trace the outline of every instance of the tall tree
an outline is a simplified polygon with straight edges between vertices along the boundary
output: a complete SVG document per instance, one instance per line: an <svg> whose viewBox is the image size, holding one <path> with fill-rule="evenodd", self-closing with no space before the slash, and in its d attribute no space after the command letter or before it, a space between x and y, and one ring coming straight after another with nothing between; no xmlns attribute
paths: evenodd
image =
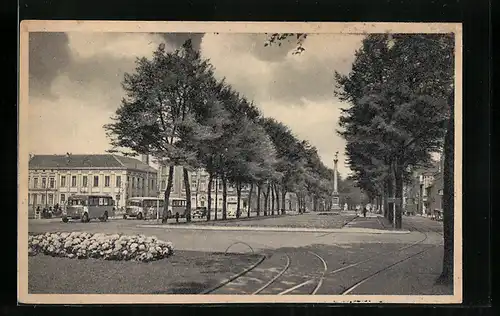
<svg viewBox="0 0 500 316"><path fill-rule="evenodd" d="M169 165L168 183L165 193L165 208L162 216L165 221L167 216L174 166L181 165L188 168L195 163L195 154L189 150L185 146L196 129L196 120L191 119L193 113L199 107L205 104L207 97L207 85L213 77L213 69L209 62L201 58L199 52L194 51L189 40L181 48L173 52L167 52L164 44L160 45L150 60L143 58L137 60L135 72L130 74L126 72L122 86L126 95L112 119L113 123L104 125L114 150L125 148L141 154L150 154L161 164ZM189 186L186 186L187 204L186 217L190 220L190 197Z"/></svg>
<svg viewBox="0 0 500 316"><path fill-rule="evenodd" d="M398 89L388 89L397 99L389 98L389 106L397 104L406 106L411 105L413 111L399 111L403 121L411 122L414 128L420 128L425 134L426 130L412 119L412 115L424 115L431 116L438 112L439 127L445 129L444 144L444 153L445 157L443 205L444 215L444 246L443 271L439 279L440 282L451 282L453 278L453 227L454 223L453 204L454 196L453 192L454 118L453 112L454 100L454 34L428 34L422 35L395 34L391 35L370 35L363 43L362 49L356 52L356 60L349 76L344 76L337 74L336 79L343 88L345 93L341 96L344 100L354 104L366 94L366 90L374 89L373 83L385 83L390 79ZM423 137L418 133L400 138L402 150L395 155L395 169L398 173L397 178L401 179L401 169L405 170L403 160L409 153ZM264 45L270 45L296 37L298 52L303 52L304 41L307 34L287 34L272 34ZM386 66L393 68L392 75L384 75ZM376 54L375 58L363 64L362 60L368 58L370 54ZM387 50L392 50L391 55L392 60L389 64L384 56L389 56ZM436 132L436 138L442 138L441 132ZM423 104L424 111L419 111L418 106ZM356 76L359 80L351 80ZM398 186L402 185L399 179ZM406 138L404 143L401 138Z"/></svg>

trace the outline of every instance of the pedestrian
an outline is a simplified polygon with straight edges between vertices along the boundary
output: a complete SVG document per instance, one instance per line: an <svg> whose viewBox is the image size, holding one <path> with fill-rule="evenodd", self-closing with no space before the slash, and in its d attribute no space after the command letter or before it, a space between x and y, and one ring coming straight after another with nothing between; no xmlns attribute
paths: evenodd
<svg viewBox="0 0 500 316"><path fill-rule="evenodd" d="M369 207L367 204L363 209L363 217L367 218L366 217L366 213L368 212Z"/></svg>
<svg viewBox="0 0 500 316"><path fill-rule="evenodd" d="M42 215L40 214L41 212L40 206L37 206L36 211L36 215L38 216Z"/></svg>

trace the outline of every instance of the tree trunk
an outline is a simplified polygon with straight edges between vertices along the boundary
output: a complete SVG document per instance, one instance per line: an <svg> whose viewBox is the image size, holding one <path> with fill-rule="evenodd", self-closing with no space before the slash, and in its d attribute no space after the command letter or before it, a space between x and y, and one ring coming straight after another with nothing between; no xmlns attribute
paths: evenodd
<svg viewBox="0 0 500 316"><path fill-rule="evenodd" d="M270 186L270 191L271 207L271 215L275 215L275 208L274 210L275 205L274 188L274 187L271 183Z"/></svg>
<svg viewBox="0 0 500 316"><path fill-rule="evenodd" d="M250 217L251 211L251 206L253 190L254 186L253 183L250 183L250 186L248 198L248 202L247 217Z"/></svg>
<svg viewBox="0 0 500 316"><path fill-rule="evenodd" d="M444 284L453 284L454 267L453 263L454 259L454 179L454 114L452 110L449 121L447 132L445 137L444 152L443 185L443 195L442 199L443 217L443 229L444 247L442 272L437 281Z"/></svg>
<svg viewBox="0 0 500 316"><path fill-rule="evenodd" d="M260 216L261 204L261 185L257 185L257 216Z"/></svg>
<svg viewBox="0 0 500 316"><path fill-rule="evenodd" d="M227 180L224 174L222 176L223 194L223 198L222 213L222 219L225 220L227 219Z"/></svg>
<svg viewBox="0 0 500 316"><path fill-rule="evenodd" d="M382 195L378 195L377 198L377 212L380 212L382 207L382 199L383 199Z"/></svg>
<svg viewBox="0 0 500 316"><path fill-rule="evenodd" d="M398 199L395 205L396 209L395 228L397 229L401 229L402 227L402 211L403 207L402 203L403 189L403 166L397 161L396 160L394 173L395 175L395 195L396 199Z"/></svg>
<svg viewBox="0 0 500 316"><path fill-rule="evenodd" d="M188 170L184 167L183 168L183 175L185 188L186 194L186 204L185 217L187 222L191 222L191 194Z"/></svg>
<svg viewBox="0 0 500 316"><path fill-rule="evenodd" d="M240 210L241 192L241 183L239 182L236 183L237 197L237 203L236 218L240 218L240 214L241 210Z"/></svg>
<svg viewBox="0 0 500 316"><path fill-rule="evenodd" d="M276 207L277 213L278 215L283 212L280 212L280 204L279 189L278 185L275 185L275 191Z"/></svg>
<svg viewBox="0 0 500 316"><path fill-rule="evenodd" d="M388 178L387 182L388 196L390 199L394 198L394 185L393 181L392 172L391 174ZM387 206L387 213L389 222L392 224L394 219L394 210L393 212L394 203L388 201Z"/></svg>
<svg viewBox="0 0 500 316"><path fill-rule="evenodd" d="M281 196L282 204L281 202L282 208L282 213L284 214L286 211L286 190L284 186L283 187L281 191Z"/></svg>
<svg viewBox="0 0 500 316"><path fill-rule="evenodd" d="M168 211L171 191L173 182L174 170L174 166L172 165L170 166L169 167L169 173L167 179L167 184L164 195L164 207L162 217L162 221L163 223L167 222L168 216Z"/></svg>
<svg viewBox="0 0 500 316"><path fill-rule="evenodd" d="M199 204L198 201L199 189L200 179L199 172L197 169L196 174L196 184L195 201L195 209L197 208Z"/></svg>
<svg viewBox="0 0 500 316"><path fill-rule="evenodd" d="M219 181L218 177L216 177L215 186L215 208L214 219L217 220L218 218L218 185Z"/></svg>
<svg viewBox="0 0 500 316"><path fill-rule="evenodd" d="M383 195L383 202L382 200L383 206L383 214L386 219L389 219L388 204L388 195L389 197L388 188L388 182L387 178L384 182Z"/></svg>
<svg viewBox="0 0 500 316"><path fill-rule="evenodd" d="M209 175L208 188L207 197L208 201L207 212L207 221L210 221L211 215L211 214L212 194L211 193L213 181L213 175L210 171Z"/></svg>
<svg viewBox="0 0 500 316"><path fill-rule="evenodd" d="M264 216L267 216L268 214L269 195L270 193L270 186L267 184L266 192L264 193L263 191L264 199Z"/></svg>

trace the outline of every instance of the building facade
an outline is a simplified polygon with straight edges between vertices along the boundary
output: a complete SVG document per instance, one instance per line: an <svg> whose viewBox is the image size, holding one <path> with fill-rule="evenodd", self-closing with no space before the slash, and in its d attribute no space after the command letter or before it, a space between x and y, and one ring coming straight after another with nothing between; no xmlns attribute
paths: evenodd
<svg viewBox="0 0 500 316"><path fill-rule="evenodd" d="M415 214L426 215L430 215L436 211L442 211L443 170L443 159L440 159L433 167L414 171L411 183L407 184L404 189L405 193L404 208L406 212L411 212Z"/></svg>
<svg viewBox="0 0 500 316"><path fill-rule="evenodd" d="M150 166L145 162L137 159L110 154L100 155L68 155L33 155L29 161L29 186L28 203L33 210L38 206L42 207L58 205L64 205L70 195L80 194L112 195L118 208L125 206L126 201L129 197L144 196L157 196L157 170Z"/></svg>

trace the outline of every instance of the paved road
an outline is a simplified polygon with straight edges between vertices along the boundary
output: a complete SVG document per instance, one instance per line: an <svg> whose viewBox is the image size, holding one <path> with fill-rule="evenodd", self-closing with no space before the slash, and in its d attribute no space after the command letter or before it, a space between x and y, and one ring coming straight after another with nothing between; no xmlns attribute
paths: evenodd
<svg viewBox="0 0 500 316"><path fill-rule="evenodd" d="M404 220L411 231L406 234L394 234L389 231L377 234L293 232L204 230L173 229L172 227L151 228L137 227L142 222L131 220L115 220L105 223L98 222L84 223L76 222L72 223L31 221L29 227L31 233L54 231L80 231L153 235L161 239L173 242L176 249L212 252L224 252L229 247L229 252L258 252L266 254L267 258L259 266L230 283L214 290L214 294L323 294L450 294L451 288L436 288L431 282L439 275L442 252L442 224L423 217L405 217ZM289 217L301 222L310 214ZM352 224L358 228L365 219L356 218ZM380 219L372 218L371 226Z"/></svg>

